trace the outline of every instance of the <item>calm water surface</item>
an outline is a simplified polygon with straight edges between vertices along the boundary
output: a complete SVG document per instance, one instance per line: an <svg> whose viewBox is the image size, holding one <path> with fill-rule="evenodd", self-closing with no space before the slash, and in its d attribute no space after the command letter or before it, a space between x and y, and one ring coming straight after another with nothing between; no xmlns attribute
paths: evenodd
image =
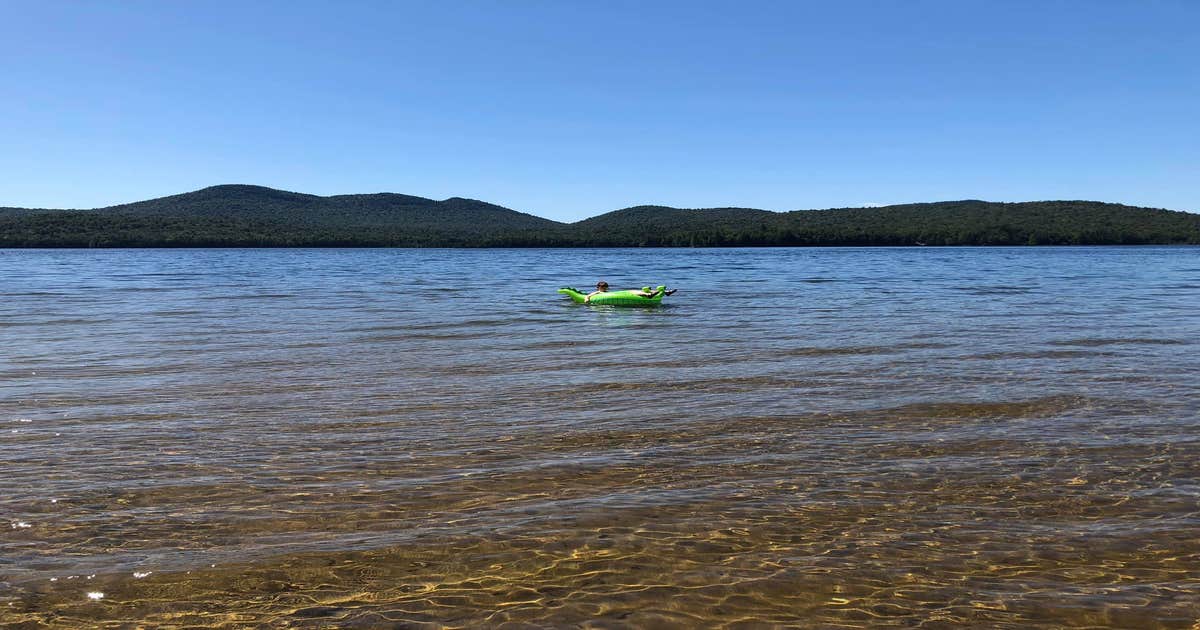
<svg viewBox="0 0 1200 630"><path fill-rule="evenodd" d="M1196 248L909 249L0 251L0 625L46 626L529 627L885 627L1191 627L1200 617L1200 255ZM600 277L618 287L665 283L681 290L657 310L576 306L553 291L564 284L585 287Z"/></svg>

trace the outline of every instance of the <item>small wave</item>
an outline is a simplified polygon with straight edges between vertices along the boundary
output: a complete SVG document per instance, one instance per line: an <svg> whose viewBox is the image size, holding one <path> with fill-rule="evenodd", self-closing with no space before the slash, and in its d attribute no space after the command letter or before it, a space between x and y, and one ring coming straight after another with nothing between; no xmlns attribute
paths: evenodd
<svg viewBox="0 0 1200 630"><path fill-rule="evenodd" d="M594 345L594 341L584 340L558 340L554 341L548 341L529 344L526 347L537 349L550 349L584 347Z"/></svg>
<svg viewBox="0 0 1200 630"><path fill-rule="evenodd" d="M1186 345L1191 342L1181 340L1161 338L1081 338L1069 340L1051 341L1048 345L1059 346L1070 346L1093 347L1116 345Z"/></svg>
<svg viewBox="0 0 1200 630"><path fill-rule="evenodd" d="M1042 350L1040 351L998 352L963 357L966 359L987 360L1034 359L1065 359L1104 356L1112 353L1097 352L1085 350Z"/></svg>
<svg viewBox="0 0 1200 630"><path fill-rule="evenodd" d="M792 348L771 353L782 356L835 356L858 355L893 354L907 350L930 349L939 349L952 347L952 344L936 343L922 343L900 344L881 346L811 347Z"/></svg>
<svg viewBox="0 0 1200 630"><path fill-rule="evenodd" d="M387 324L347 328L344 332L393 332L416 331L434 331L465 328L473 328L487 326L499 326L512 324L510 320L494 319L474 319L455 322L447 322L404 324Z"/></svg>
<svg viewBox="0 0 1200 630"><path fill-rule="evenodd" d="M895 347L885 346L853 346L851 347L831 347L827 348L811 347L795 348L777 351L773 354L784 356L833 356L887 354L899 352Z"/></svg>
<svg viewBox="0 0 1200 630"><path fill-rule="evenodd" d="M1021 418L1051 416L1072 410L1097 406L1101 401L1081 396L1064 395L1025 400L1011 401L950 402L916 403L878 411L882 415L900 418L962 418L966 417Z"/></svg>
<svg viewBox="0 0 1200 630"><path fill-rule="evenodd" d="M591 393L622 391L669 391L674 390L703 392L707 394L777 386L793 387L798 385L798 381L770 376L748 376L746 377L729 377L675 381L671 382L658 380L652 381L633 381L590 383L573 386L569 391L577 397Z"/></svg>
<svg viewBox="0 0 1200 630"><path fill-rule="evenodd" d="M1002 295L1025 294L1033 291L1035 287L998 285L989 287L958 287L958 289L967 293L974 295Z"/></svg>
<svg viewBox="0 0 1200 630"><path fill-rule="evenodd" d="M464 340L488 338L496 336L492 331L487 333L420 333L389 335L368 336L361 339L363 341L387 342L392 341L425 340Z"/></svg>

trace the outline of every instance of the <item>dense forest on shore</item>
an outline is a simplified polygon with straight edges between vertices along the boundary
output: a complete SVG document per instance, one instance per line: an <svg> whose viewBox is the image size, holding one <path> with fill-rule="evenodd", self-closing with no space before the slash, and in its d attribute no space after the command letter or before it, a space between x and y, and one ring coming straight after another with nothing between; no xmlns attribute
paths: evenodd
<svg viewBox="0 0 1200 630"><path fill-rule="evenodd" d="M441 201L390 193L322 197L255 186L227 185L135 203L90 210L0 208L0 247L312 247L363 246L431 247L821 246L1193 244L1200 244L1200 214L1089 201L1054 201L1003 203L972 200L874 207L780 212L741 208L681 209L657 206L641 206L619 210L568 225L480 201L456 198Z"/></svg>

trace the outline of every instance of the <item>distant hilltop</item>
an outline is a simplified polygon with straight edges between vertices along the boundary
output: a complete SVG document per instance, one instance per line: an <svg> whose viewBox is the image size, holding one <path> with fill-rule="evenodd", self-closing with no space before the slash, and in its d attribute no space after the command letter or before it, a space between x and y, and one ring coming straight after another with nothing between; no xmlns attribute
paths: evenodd
<svg viewBox="0 0 1200 630"><path fill-rule="evenodd" d="M1090 201L1049 201L1006 203L968 200L872 207L781 212L744 208L683 209L659 206L640 206L618 210L571 224L553 221L485 202L455 197L441 201L394 193L318 196L247 185L222 185L182 194L105 208L82 210L0 208L0 247L665 247L714 246L855 246L1200 244L1200 214Z"/></svg>

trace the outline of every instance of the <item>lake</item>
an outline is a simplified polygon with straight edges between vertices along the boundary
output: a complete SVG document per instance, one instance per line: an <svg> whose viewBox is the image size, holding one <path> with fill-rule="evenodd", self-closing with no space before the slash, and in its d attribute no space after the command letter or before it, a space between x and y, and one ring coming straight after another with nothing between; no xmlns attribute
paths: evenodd
<svg viewBox="0 0 1200 630"><path fill-rule="evenodd" d="M1200 614L1200 249L1193 248L926 248L505 250L0 250L0 622L67 627L127 622L181 626L398 627L770 627L1191 627ZM603 277L616 288L663 284L680 289L657 309L577 306L554 291L565 284L587 289Z"/></svg>

